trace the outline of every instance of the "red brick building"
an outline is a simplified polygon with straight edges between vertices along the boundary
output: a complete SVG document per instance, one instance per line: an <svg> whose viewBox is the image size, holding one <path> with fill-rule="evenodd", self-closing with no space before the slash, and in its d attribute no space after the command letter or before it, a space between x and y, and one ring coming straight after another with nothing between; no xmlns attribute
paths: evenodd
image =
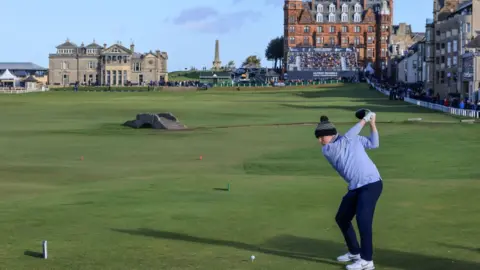
<svg viewBox="0 0 480 270"><path fill-rule="evenodd" d="M382 69L387 66L388 48L393 18L393 0L311 0L307 1L297 0L286 0L284 7L284 33L285 41L284 48L285 56L284 63L287 63L287 56L290 48L308 47L321 48L329 47L346 48L355 48L358 53L358 63L360 67L365 67L370 61L378 76Z"/></svg>

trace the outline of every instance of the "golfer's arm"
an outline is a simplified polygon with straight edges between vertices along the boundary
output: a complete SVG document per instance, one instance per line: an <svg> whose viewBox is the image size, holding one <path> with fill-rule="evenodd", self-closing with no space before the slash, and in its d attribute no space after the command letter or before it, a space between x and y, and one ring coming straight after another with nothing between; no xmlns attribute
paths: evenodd
<svg viewBox="0 0 480 270"><path fill-rule="evenodd" d="M362 119L349 130L345 133L345 137L352 139L353 138L360 133L360 132L366 123L366 121Z"/></svg>
<svg viewBox="0 0 480 270"><path fill-rule="evenodd" d="M378 131L376 127L375 123L371 123L370 126L371 131L370 135L368 139L368 145L366 145L364 146L370 149L378 148L379 146L379 136Z"/></svg>

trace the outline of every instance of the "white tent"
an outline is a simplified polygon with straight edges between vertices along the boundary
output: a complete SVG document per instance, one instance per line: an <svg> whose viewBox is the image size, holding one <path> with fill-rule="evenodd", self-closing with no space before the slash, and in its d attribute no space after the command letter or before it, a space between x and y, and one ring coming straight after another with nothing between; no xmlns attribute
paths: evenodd
<svg viewBox="0 0 480 270"><path fill-rule="evenodd" d="M17 77L13 74L7 69L1 76L0 74L0 82L4 82L11 83L9 82L13 83L13 87L17 87L15 86L19 85L19 78Z"/></svg>

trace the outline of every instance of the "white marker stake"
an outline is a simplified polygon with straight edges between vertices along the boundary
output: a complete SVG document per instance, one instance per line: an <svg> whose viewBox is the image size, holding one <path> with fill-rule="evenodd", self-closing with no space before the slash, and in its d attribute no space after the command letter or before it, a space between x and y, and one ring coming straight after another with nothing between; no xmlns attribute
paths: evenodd
<svg viewBox="0 0 480 270"><path fill-rule="evenodd" d="M43 258L46 259L47 259L48 255L47 246L47 242L46 240L42 242L43 250Z"/></svg>

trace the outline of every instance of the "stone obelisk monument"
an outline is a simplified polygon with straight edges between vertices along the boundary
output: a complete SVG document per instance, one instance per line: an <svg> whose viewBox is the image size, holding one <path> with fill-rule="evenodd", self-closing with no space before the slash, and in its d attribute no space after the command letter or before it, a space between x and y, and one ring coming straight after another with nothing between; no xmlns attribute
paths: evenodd
<svg viewBox="0 0 480 270"><path fill-rule="evenodd" d="M220 41L216 40L215 45L215 57L213 63L213 70L217 70L217 71L221 69L221 63L219 53L219 42Z"/></svg>

